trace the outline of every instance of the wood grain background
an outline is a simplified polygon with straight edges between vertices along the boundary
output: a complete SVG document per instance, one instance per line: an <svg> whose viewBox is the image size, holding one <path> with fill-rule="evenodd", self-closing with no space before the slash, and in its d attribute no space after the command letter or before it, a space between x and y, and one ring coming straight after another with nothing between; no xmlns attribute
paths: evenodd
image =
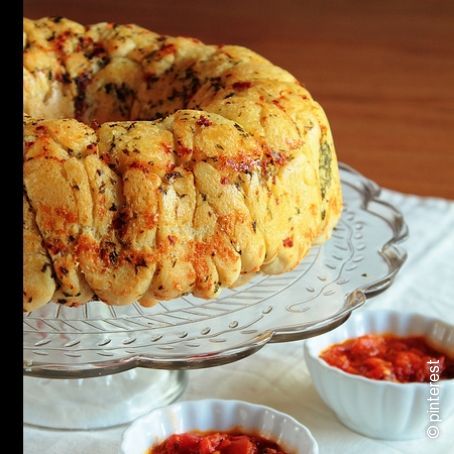
<svg viewBox="0 0 454 454"><path fill-rule="evenodd" d="M177 0L173 1L139 0L120 1L114 0L24 0L24 15L31 18L61 15L86 24L102 21L138 24L164 34L195 36L209 43L239 44L251 48L292 73L306 86L325 109L330 120L339 159L351 165L383 186L404 192L454 198L454 2L446 0L383 0L309 1L287 0Z"/></svg>

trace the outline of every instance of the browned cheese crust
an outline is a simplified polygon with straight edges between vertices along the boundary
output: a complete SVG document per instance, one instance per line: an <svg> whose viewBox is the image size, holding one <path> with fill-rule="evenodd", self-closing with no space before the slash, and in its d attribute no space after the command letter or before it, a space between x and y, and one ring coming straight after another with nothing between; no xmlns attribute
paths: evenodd
<svg viewBox="0 0 454 454"><path fill-rule="evenodd" d="M327 240L341 213L342 199L337 162L329 124L321 107L294 77L248 49L236 46L210 46L192 38L162 36L137 26L102 23L86 27L63 18L46 18L35 21L24 19L24 244L24 310L33 310L52 300L67 305L80 305L96 298L117 306L138 301L145 305L191 293L202 298L215 298L223 287L237 286L259 272L274 274L286 272L297 266L314 242Z"/></svg>

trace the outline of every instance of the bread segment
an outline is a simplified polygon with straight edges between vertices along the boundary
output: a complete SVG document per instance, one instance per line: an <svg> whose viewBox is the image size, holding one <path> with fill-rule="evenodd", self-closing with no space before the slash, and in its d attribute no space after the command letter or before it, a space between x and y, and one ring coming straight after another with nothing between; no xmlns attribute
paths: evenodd
<svg viewBox="0 0 454 454"><path fill-rule="evenodd" d="M23 264L24 270L23 293L23 310L28 312L36 309L48 303L52 298L56 289L56 284L53 275L52 265L47 255L47 253L42 243L42 238L35 224L33 211L25 196L23 198L23 212L24 224L23 229L24 235Z"/></svg>

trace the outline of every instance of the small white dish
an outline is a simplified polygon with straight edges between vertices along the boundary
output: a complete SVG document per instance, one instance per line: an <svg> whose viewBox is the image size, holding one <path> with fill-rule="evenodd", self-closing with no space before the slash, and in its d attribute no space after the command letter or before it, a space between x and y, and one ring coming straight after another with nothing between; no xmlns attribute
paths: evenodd
<svg viewBox="0 0 454 454"><path fill-rule="evenodd" d="M208 399L204 400L179 402L169 406L157 409L135 420L124 433L121 445L121 453L126 454L144 454L153 446L163 441L173 434L197 430L204 431L226 431L238 427L246 433L253 432L277 442L280 446L290 454L318 454L318 445L308 429L290 416L268 407L241 401L229 400Z"/></svg>
<svg viewBox="0 0 454 454"><path fill-rule="evenodd" d="M435 399L429 383L397 383L370 379L357 375L347 373L330 365L319 357L320 353L331 345L366 334L378 333L390 333L401 336L416 335L423 335L451 357L454 352L454 327L440 320L416 314L408 314L385 310L375 310L354 313L348 321L333 331L306 341L304 348L305 357L314 385L323 401L334 411L340 421L349 428L359 433L373 438L393 440L404 440L427 437L436 438L442 429L440 424L454 414L454 379L438 381L439 406L427 399ZM434 416L434 410L439 409L438 416Z"/></svg>

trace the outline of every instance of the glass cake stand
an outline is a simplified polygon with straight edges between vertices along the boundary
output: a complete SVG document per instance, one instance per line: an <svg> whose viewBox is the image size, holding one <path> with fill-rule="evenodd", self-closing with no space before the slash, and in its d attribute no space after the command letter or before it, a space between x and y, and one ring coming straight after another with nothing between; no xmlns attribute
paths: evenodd
<svg viewBox="0 0 454 454"><path fill-rule="evenodd" d="M53 304L24 315L24 422L45 427L71 429L92 429L123 424L158 406L164 405L177 398L183 392L186 382L186 369L220 365L251 355L269 342L283 342L305 339L333 329L347 320L353 310L361 306L369 298L383 291L390 285L406 258L406 252L397 244L407 236L408 230L400 211L380 198L380 187L344 164L340 164L344 204L342 216L329 241L313 248L297 268L290 272L275 276L258 275L246 285L235 289L225 289L218 299L208 301L189 296L145 308L137 304L124 307L112 307L96 301L75 309Z"/></svg>

